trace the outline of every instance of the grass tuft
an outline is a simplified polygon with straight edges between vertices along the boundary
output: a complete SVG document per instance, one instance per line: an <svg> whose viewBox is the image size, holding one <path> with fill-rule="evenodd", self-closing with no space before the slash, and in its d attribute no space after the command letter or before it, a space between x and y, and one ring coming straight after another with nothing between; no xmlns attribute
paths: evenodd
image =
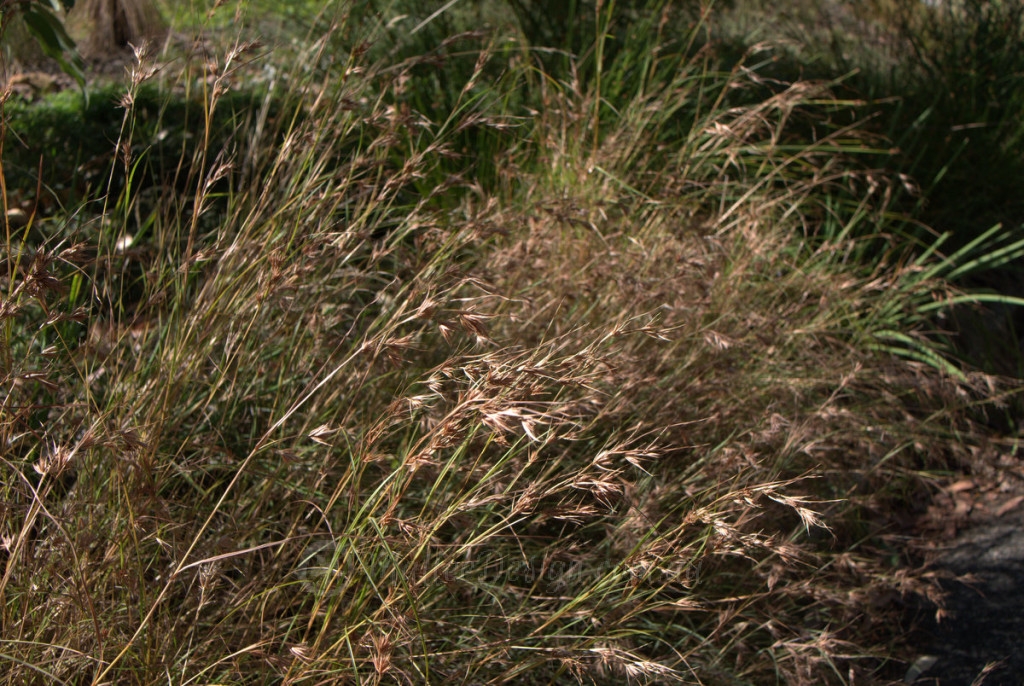
<svg viewBox="0 0 1024 686"><path fill-rule="evenodd" d="M202 54L138 54L118 98L124 112L100 180L90 176L65 207L33 213L21 229L6 222L0 313L2 343L0 656L8 684L43 678L58 683L343 683L841 683L889 678L913 652L894 633L901 598L941 599L938 584L892 537L939 474L967 466L1019 386L953 362L938 329L952 306L989 298L958 290L957 278L1019 258L1022 244L996 228L944 254L944 238L910 241L896 196L913 181L872 163L887 149L862 101L843 97L841 80L779 80L763 45L729 65L701 43L702 22L675 34L670 5L595 15L596 42L577 54L571 36L557 59L509 19L525 3L513 3L492 31L460 32L465 15L338 13L287 72L274 61L280 50L236 40ZM2 119L5 146L17 135L22 110L8 106ZM4 177L4 207L31 192ZM148 93L166 98L153 115Z"/></svg>

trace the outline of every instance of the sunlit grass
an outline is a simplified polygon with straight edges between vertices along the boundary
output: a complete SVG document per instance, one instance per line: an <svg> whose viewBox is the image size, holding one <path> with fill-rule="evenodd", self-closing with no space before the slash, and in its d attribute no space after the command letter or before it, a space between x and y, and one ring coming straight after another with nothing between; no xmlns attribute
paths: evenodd
<svg viewBox="0 0 1024 686"><path fill-rule="evenodd" d="M859 162L885 149L861 121L870 114L826 82L764 83L770 53L752 49L738 65L722 65L691 33L677 36L652 12L635 19L601 61L592 52L568 58L576 71L552 73L522 34L474 34L423 46L393 41L388 20L342 22L302 48L302 59L270 84L225 140L217 114L276 53L251 44L226 41L213 56L144 56L128 82L111 183L92 202L38 219L43 237L7 229L2 297L3 479L2 673L9 684L40 678L75 683L343 683L840 683L888 677L908 653L893 635L899 619L893 595L935 596L934 579L882 549L890 515L932 471L953 468L988 431L979 415L1005 401L1013 385L952 364L937 341L934 322L951 303L970 300L949 278L1017 256L1020 246L997 232L951 255L893 241L904 221L889 204L901 181ZM139 187L151 149L135 97L149 80L187 92L199 115L184 121L181 154L154 191Z"/></svg>

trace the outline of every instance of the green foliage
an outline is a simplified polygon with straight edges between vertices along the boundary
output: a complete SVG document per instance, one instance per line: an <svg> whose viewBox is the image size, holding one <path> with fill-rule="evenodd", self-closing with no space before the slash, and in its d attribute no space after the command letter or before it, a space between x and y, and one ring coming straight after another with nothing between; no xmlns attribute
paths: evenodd
<svg viewBox="0 0 1024 686"><path fill-rule="evenodd" d="M861 127L878 134L878 154L861 156L874 189L883 177L899 181L886 187L889 209L898 214L881 233L874 217L853 225L825 223L859 238L857 254L862 261L883 258L893 243L927 253L941 235L944 249L954 253L985 235L997 241L983 249L1002 253L1002 246L1015 245L1024 235L1024 196L1018 191L1024 182L1024 132L1018 112L1024 103L1024 61L1019 47L1024 31L1024 7L1020 3L973 0L929 4L914 1L842 3L817 0L794 3L748 2L720 26L719 34L735 59L751 41L782 40L785 47L766 74L785 81L800 77L833 78L842 75L842 91L851 99L866 99L872 115ZM985 290L990 303L983 308L962 305L951 315L962 335L951 337L948 349L987 369L1015 373L1024 367L1024 356L1016 332L1024 328L1020 309L1008 304L1023 296L1020 258L989 262L985 268L951 275L960 286ZM990 341L976 333L987 328L1004 332ZM858 207L857 195L840 201ZM1003 228L994 236L987 230L998 223Z"/></svg>
<svg viewBox="0 0 1024 686"><path fill-rule="evenodd" d="M766 73L787 81L797 78L841 79L843 91L851 98L867 99L875 114L865 127L883 136L891 151L868 162L903 182L892 188L894 205L919 225L906 225L904 238L928 246L935 238L924 226L951 233L951 245L960 247L991 226L1001 222L1007 231L1016 232L1024 215L1024 201L1017 189L1024 180L1024 132L1018 115L1024 96L1024 64L1019 45L1024 32L1024 7L1018 3L977 0L931 3L913 1L840 3L823 0L781 4L765 1L745 3L718 28L733 60L754 41L779 41L784 47Z"/></svg>
<svg viewBox="0 0 1024 686"><path fill-rule="evenodd" d="M10 102L6 105L8 117L7 134L10 138L5 150L5 167L9 172L8 190L23 195L31 195L40 184L46 189L46 197L38 199L43 203L73 206L105 192L116 194L125 189L127 174L122 158L110 143L119 139L124 122L126 87L118 83L92 87L88 102L67 92L51 95L36 103ZM257 87L241 89L225 94L209 122L208 139L205 132L207 112L201 95L169 98L164 90L152 83L145 83L132 93L133 139L127 151L131 159L143 162L133 170L136 185L147 189L172 182L181 159L193 159L197 148L205 143L218 150L241 131L253 126L252 112L267 102L267 117L275 118L281 114L282 103L269 97L264 89Z"/></svg>
<svg viewBox="0 0 1024 686"><path fill-rule="evenodd" d="M904 134L894 134L895 143L905 150L911 163L905 171L919 180L923 187L920 214L925 221L957 234L958 242L967 242L980 228L999 222L1017 231L1024 215L1024 198L1019 191L1024 176L1024 127L1019 114L1024 104L1024 58L1019 47L1024 36L1024 7L1018 3L971 0L961 3L944 3L916 23L908 20L902 29L915 54L915 69L904 82L906 104L894 119L894 127L903 125Z"/></svg>
<svg viewBox="0 0 1024 686"><path fill-rule="evenodd" d="M66 31L60 15L74 4L73 0L6 0L4 9L3 26L14 16L20 18L46 55L57 61L64 71L75 79L84 90L85 85L84 62L75 49L75 44Z"/></svg>

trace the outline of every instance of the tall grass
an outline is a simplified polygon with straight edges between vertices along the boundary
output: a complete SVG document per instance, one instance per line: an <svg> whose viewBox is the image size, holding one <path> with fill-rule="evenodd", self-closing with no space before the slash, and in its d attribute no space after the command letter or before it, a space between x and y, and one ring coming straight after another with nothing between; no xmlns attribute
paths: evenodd
<svg viewBox="0 0 1024 686"><path fill-rule="evenodd" d="M719 7L721 17L712 31L721 49L735 57L753 43L768 41L777 47L763 75L786 81L801 78L835 79L846 98L866 100L872 115L863 127L880 135L878 156L865 155L862 160L903 183L886 187L891 208L906 217L905 223L890 222L891 239L916 245L919 252L930 252L939 239L943 250L953 254L985 234L994 241L978 253L1001 251L1011 257L985 269L961 271L954 280L963 288L986 289L994 302L1000 294L1020 297L1019 255L1011 248L1021 237L1021 134L1017 103L1022 92L1019 45L1024 17L1019 3L974 1L923 4L914 0L874 0L841 4L830 0L778 3L767 0L746 0ZM1020 376L1022 368L1019 308L995 302L985 307L959 307L950 319L958 335L948 342L956 354L985 369ZM865 234L859 257L884 255L884 243L869 240L873 224L863 222L854 229Z"/></svg>
<svg viewBox="0 0 1024 686"><path fill-rule="evenodd" d="M919 474L955 465L983 435L978 417L1010 391L1000 380L957 369L935 350L926 313L956 298L945 278L967 258L910 257L897 247L875 264L857 261L858 232L822 228L868 222L884 234L888 208L881 190L849 204L850 189L890 183L854 162L873 138L829 118L852 108L822 83L794 82L763 98L754 58L724 71L653 17L644 16L610 58L593 62L584 81L551 74L526 42L488 37L473 47L472 69L431 108L421 108L425 65L445 69L435 56L390 60L341 46L384 40L387 24L340 23L317 41L233 140L216 147L216 113L259 56L241 44L205 60L183 61L175 80L196 89L203 110L169 191L151 197L131 182L146 160L134 153L135 96L156 65L143 55L126 87L124 123L117 144L126 182L61 225L51 218L41 241L7 227L3 311L3 560L0 654L5 682L184 683L438 683L829 683L881 678L901 670L892 596L937 593L927 574L878 552L900 489L924 488Z"/></svg>

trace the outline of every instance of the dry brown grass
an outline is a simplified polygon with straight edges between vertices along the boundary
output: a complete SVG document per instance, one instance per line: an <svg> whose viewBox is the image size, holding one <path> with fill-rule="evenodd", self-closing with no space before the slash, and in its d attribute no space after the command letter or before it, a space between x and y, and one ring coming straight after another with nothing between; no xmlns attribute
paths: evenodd
<svg viewBox="0 0 1024 686"><path fill-rule="evenodd" d="M822 84L795 84L752 106L728 104L727 95L759 85L755 72L713 73L701 59L683 63L680 79L647 88L613 119L594 117L595 93L588 84L546 84L545 110L525 121L515 148L494 151L502 183L491 191L439 173L460 123L500 128L511 120L469 96L445 128L404 107L398 92L417 64L381 72L353 55L330 88L315 70L297 73L288 97L298 117L260 124L260 138L237 154L206 149L188 170L189 193L162 198L151 240L160 255L145 272L145 297L128 308L108 301L64 312L76 265L126 264L115 247L137 214L129 200L110 198L95 259L76 247L57 245L6 260L3 445L3 643L8 683L46 677L73 683L237 682L452 683L821 683L871 680L890 656L896 597L936 593L931 578L909 564L894 568L877 551L890 509L923 470L953 465L979 428L970 412L1000 397L997 379L954 376L915 360L880 353L879 336L904 321L913 340L928 340L914 308L945 295L947 286L898 254L872 271L844 259L853 247L843 240L798 241L821 217L819 199L842 185L872 187L840 148L865 146L853 127L793 149L791 130L838 107ZM207 70L207 111L215 110L238 54ZM669 151L647 148L677 112L694 120ZM93 321L93 345L62 335L74 317ZM482 52L476 77L491 59L522 66L523 55ZM422 179L437 180L434 194L420 192ZM224 194L216 224L203 223ZM307 63L322 63L326 38ZM863 202L884 203L881 189Z"/></svg>

